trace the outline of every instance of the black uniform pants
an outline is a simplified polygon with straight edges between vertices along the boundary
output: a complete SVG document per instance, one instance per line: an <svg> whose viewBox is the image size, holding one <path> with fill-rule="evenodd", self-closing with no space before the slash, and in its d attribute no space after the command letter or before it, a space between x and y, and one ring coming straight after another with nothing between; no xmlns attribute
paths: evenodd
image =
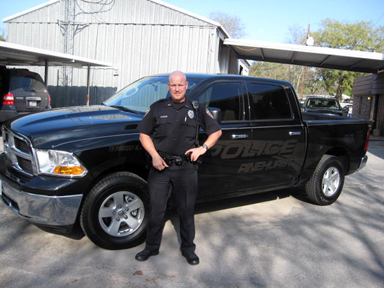
<svg viewBox="0 0 384 288"><path fill-rule="evenodd" d="M149 221L147 230L146 249L155 252L159 251L163 230L165 223L164 219L167 203L170 185L172 185L172 192L176 202L177 210L180 220L181 251L186 253L195 251L194 236L195 238L194 209L198 188L197 173L197 169L192 163L186 162L179 166L171 165L162 171L152 168L150 169L148 183L149 183L150 209Z"/></svg>

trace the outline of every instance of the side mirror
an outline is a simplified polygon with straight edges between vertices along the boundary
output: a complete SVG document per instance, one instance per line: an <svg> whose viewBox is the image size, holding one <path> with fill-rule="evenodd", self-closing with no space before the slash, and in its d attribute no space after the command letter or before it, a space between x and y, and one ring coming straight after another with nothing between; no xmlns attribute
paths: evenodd
<svg viewBox="0 0 384 288"><path fill-rule="evenodd" d="M212 114L213 118L220 124L221 124L222 115L221 110L220 108L211 107L207 107L208 111Z"/></svg>

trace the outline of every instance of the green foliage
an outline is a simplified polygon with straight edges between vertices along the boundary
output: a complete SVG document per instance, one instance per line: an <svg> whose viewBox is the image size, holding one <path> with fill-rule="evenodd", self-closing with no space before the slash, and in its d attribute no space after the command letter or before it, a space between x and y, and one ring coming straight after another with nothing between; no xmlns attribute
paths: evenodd
<svg viewBox="0 0 384 288"><path fill-rule="evenodd" d="M309 94L314 94L319 93L323 89L319 84L321 81L317 78L315 78L315 68L305 68L301 66L284 64L265 62L259 62L254 62L251 67L249 73L251 76L260 77L283 80L291 82L294 86L298 94L302 93L301 92L301 82L302 84L304 70L306 70L305 75L305 79L306 85L303 92L304 95Z"/></svg>
<svg viewBox="0 0 384 288"><path fill-rule="evenodd" d="M0 29L0 41L6 41L5 36L5 34L4 29Z"/></svg>
<svg viewBox="0 0 384 288"><path fill-rule="evenodd" d="M315 46L341 49L384 53L384 26L375 28L372 22L366 22L362 21L354 23L342 22L330 19L327 19L321 22L321 29L310 34L315 40ZM339 98L344 94L351 96L354 79L365 75L364 73L336 70L332 69L312 68L307 67L304 78L304 95L311 94L326 94L335 95ZM261 77L274 78L289 81L293 83L298 93L300 95L303 78L305 68L292 65L286 65L271 63L255 62L250 69L250 74ZM291 27L290 32L293 39L288 42L295 43L303 43L304 30L301 30L297 27Z"/></svg>
<svg viewBox="0 0 384 288"><path fill-rule="evenodd" d="M336 21L329 18L321 22L321 28L312 34L315 40L316 46L353 50L373 52L384 52L384 27L382 26L375 28L371 22L362 21L354 23Z"/></svg>
<svg viewBox="0 0 384 288"><path fill-rule="evenodd" d="M321 28L312 34L315 40L315 44L322 47L342 49L373 52L384 52L384 27L374 28L372 22L366 22L362 21L354 23L340 22L335 20L327 19L321 23ZM328 94L334 95L338 98L341 98L342 94L351 95L353 82L355 78L363 76L363 73L344 71L329 69L318 69L318 77L323 80L323 84Z"/></svg>

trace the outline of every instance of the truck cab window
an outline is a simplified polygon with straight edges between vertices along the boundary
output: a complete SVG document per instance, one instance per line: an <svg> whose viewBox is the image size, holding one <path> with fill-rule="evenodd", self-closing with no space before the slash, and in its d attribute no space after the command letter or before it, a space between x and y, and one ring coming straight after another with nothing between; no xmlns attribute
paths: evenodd
<svg viewBox="0 0 384 288"><path fill-rule="evenodd" d="M219 108L222 114L222 121L229 121L244 120L244 110L243 99L242 86L240 82L219 82L211 85L205 89L203 91L199 97L199 102L204 104L206 107L210 107Z"/></svg>
<svg viewBox="0 0 384 288"><path fill-rule="evenodd" d="M287 96L283 87L279 86L256 83L250 83L249 87L251 107L251 120L274 119L291 119L292 115L291 110Z"/></svg>

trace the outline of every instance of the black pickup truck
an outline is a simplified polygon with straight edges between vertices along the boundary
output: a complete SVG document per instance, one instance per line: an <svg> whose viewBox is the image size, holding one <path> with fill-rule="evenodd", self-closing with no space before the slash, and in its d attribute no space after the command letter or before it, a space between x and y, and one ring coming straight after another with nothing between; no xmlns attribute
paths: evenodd
<svg viewBox="0 0 384 288"><path fill-rule="evenodd" d="M159 75L141 79L124 88L101 105L55 109L10 120L2 126L4 152L0 157L1 198L9 208L28 221L56 233L66 233L79 225L88 237L98 246L108 249L120 249L135 246L144 240L147 223L148 203L147 187L148 158L139 141L137 126L153 101L169 96L167 84L169 75ZM189 85L187 97L204 104L221 125L223 134L218 143L205 154L199 167L199 190L198 201L205 201L304 185L309 201L319 205L328 205L336 201L342 191L345 176L365 166L369 138L368 123L364 120L320 114L301 114L298 100L293 87L289 82L243 76L187 74ZM201 143L207 138L202 129L199 136Z"/></svg>

